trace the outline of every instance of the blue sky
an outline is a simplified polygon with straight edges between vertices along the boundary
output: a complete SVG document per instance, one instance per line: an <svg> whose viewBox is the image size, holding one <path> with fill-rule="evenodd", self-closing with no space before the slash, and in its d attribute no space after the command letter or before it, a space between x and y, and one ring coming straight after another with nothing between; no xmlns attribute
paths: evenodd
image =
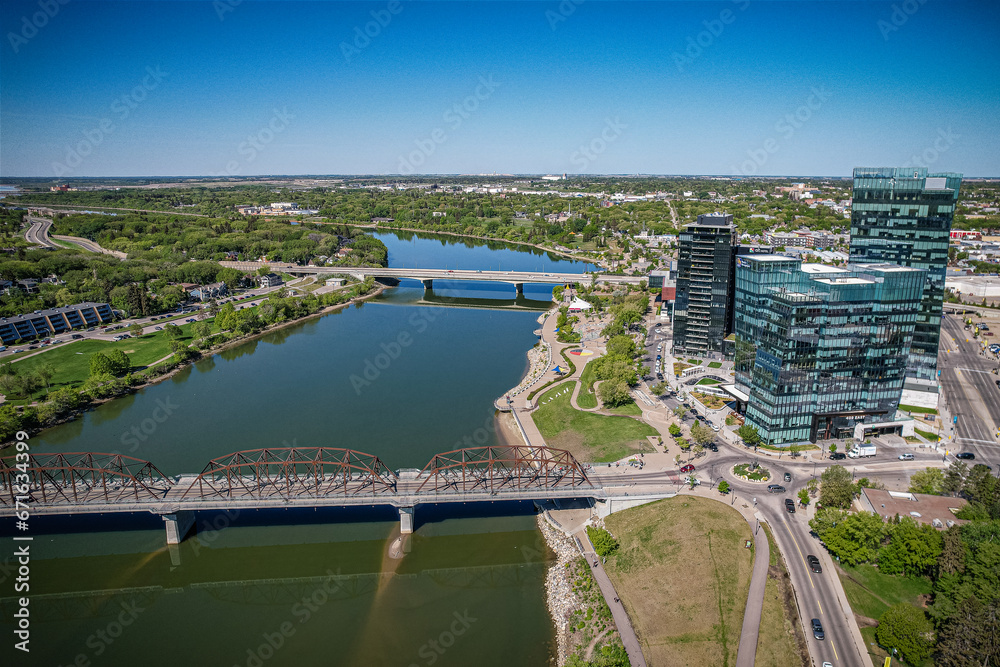
<svg viewBox="0 0 1000 667"><path fill-rule="evenodd" d="M124 176L393 173L590 173L848 175L854 166L919 164L972 176L1000 176L1000 3L918 0L885 2L760 0L619 3L599 0L507 2L256 2L252 0L117 3L70 0L48 18L36 1L7 0L0 11L0 176Z"/></svg>

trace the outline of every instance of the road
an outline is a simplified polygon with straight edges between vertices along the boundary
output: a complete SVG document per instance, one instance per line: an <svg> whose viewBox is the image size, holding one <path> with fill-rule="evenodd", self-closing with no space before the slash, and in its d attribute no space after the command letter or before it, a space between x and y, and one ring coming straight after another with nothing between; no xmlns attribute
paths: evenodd
<svg viewBox="0 0 1000 667"><path fill-rule="evenodd" d="M994 465L1000 462L1000 440L997 436L1000 425L1000 388L996 383L1000 376L991 372L999 367L996 356L991 353L979 354L983 346L964 328L961 316L945 315L942 319L942 331L939 358L940 379L946 408L951 415L958 418L954 426L955 450L972 452L976 457L976 461Z"/></svg>
<svg viewBox="0 0 1000 667"><path fill-rule="evenodd" d="M56 249L60 247L49 239L48 234L50 228L52 224L52 220L43 218L32 217L28 217L29 226L25 233L25 237L28 242L42 247Z"/></svg>

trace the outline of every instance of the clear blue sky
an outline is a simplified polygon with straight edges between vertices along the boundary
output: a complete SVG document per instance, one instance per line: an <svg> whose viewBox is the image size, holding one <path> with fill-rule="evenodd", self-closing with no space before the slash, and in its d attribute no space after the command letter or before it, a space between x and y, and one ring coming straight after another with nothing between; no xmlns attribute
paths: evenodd
<svg viewBox="0 0 1000 667"><path fill-rule="evenodd" d="M305 2L99 2L71 0L36 30L24 23L40 11L38 1L5 0L0 11L0 176L114 176L396 173L590 173L848 175L854 166L901 165L929 159L931 170L961 172L969 176L1000 176L1000 3L926 0L884 2L752 0L716 2L557 2L403 2L393 15L389 3ZM369 22L370 43L354 40ZM893 16L893 4L917 10Z"/></svg>

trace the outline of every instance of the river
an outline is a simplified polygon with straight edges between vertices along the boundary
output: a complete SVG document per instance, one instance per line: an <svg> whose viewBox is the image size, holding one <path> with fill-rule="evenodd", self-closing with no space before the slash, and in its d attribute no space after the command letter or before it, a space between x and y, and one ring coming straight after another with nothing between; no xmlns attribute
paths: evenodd
<svg viewBox="0 0 1000 667"><path fill-rule="evenodd" d="M122 530L120 518L34 519L31 568L32 652L12 656L10 640L3 643L4 664L57 665L306 665L548 665L555 659L554 632L545 607L544 576L552 557L534 524L531 507L520 503L475 508L476 517L452 508L447 515L418 509L418 528L403 559L387 558L387 545L399 527L393 511L372 509L199 515L197 534L168 551L158 517L131 517L132 530ZM115 451L152 462L166 475L200 471L210 459L241 450L267 447L318 446L350 448L377 455L391 468L423 467L436 452L495 442L492 400L517 383L527 367L525 353L536 341L537 316L550 303L551 287L526 285L524 298L515 299L513 285L439 282L426 294L418 281L406 281L374 300L282 329L204 360L149 388L109 403L31 439L35 451ZM540 252L443 236L383 233L391 266L576 272L589 267ZM4 635L10 638L14 572L3 568Z"/></svg>

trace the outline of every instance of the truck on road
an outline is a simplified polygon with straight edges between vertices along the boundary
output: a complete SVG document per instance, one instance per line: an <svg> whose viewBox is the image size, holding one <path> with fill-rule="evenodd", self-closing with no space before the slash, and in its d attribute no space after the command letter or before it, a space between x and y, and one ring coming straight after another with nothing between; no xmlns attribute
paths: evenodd
<svg viewBox="0 0 1000 667"><path fill-rule="evenodd" d="M853 449L848 452L848 457L855 459L862 457L874 457L876 454L876 446L874 445L858 444Z"/></svg>

